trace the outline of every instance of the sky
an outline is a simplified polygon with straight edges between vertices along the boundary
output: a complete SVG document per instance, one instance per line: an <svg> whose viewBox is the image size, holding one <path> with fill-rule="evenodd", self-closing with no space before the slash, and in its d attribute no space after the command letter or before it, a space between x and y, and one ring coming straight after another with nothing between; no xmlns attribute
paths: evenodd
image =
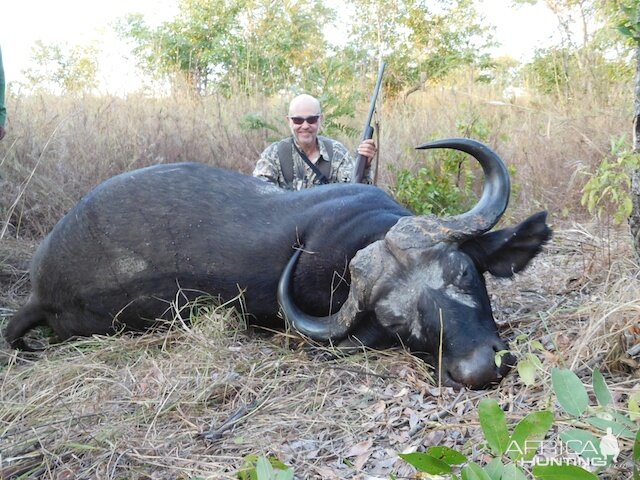
<svg viewBox="0 0 640 480"><path fill-rule="evenodd" d="M24 0L8 1L2 8L2 20L0 24L0 43L7 82L24 79L22 72L30 66L31 50L37 40L47 44L52 43L70 46L94 42L102 51L100 77L101 89L105 93L122 93L137 88L135 63L128 53L126 45L112 31L113 22L129 13L143 13L147 22L153 25L172 18L177 11L178 0ZM496 37L503 45L496 50L496 54L509 55L517 59L526 60L532 58L535 48L551 44L551 38L556 29L555 17L543 6L522 6L510 9L510 0L477 0L479 9L496 28Z"/></svg>

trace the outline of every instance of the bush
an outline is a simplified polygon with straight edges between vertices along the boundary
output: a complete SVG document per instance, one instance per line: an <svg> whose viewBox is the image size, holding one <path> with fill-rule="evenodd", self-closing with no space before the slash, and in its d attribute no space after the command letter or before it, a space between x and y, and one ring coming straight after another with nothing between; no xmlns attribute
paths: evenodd
<svg viewBox="0 0 640 480"><path fill-rule="evenodd" d="M473 177L469 169L464 167L458 154L446 153L447 157L431 166L421 168L415 173L406 168L395 171L396 177L396 184L391 188L396 200L418 215L433 214L440 216L447 215L452 215L466 211L471 202Z"/></svg>
<svg viewBox="0 0 640 480"><path fill-rule="evenodd" d="M395 173L396 181L391 190L397 200L415 214L419 215L434 214L438 216L455 215L468 210L476 201L475 189L477 176L473 171L478 167L470 161L468 156L458 151L446 149L435 150L429 166L421 168L415 172L408 168L390 169ZM464 118L456 122L456 129L461 137L473 138L486 143L491 132L486 120L481 118L479 112L472 108L463 114Z"/></svg>

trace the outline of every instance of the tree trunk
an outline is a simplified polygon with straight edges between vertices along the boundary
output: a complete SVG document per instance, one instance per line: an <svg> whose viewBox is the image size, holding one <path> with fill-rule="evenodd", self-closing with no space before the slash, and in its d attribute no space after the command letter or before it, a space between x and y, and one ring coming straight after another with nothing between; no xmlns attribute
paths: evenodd
<svg viewBox="0 0 640 480"><path fill-rule="evenodd" d="M629 221L630 230L633 238L634 248L638 256L640 256L640 170L635 170L632 174L631 182L632 208L632 212ZM636 49L636 70L634 108L633 131L633 149L634 153L640 153L640 44ZM640 9L639 7L637 20L640 24Z"/></svg>

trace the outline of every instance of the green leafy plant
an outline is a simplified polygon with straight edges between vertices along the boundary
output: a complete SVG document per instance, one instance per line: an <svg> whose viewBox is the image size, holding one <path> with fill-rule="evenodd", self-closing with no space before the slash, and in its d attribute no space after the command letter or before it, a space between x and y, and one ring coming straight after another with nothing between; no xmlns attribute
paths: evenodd
<svg viewBox="0 0 640 480"><path fill-rule="evenodd" d="M552 374L552 383L558 402L563 410L570 416L569 422L573 428L560 432L560 437L567 445L589 460L600 460L597 464L605 467L611 465L613 458L601 446L601 441L590 432L595 429L618 438L633 440L638 438L638 425L631 419L630 415L626 415L613 406L613 398L601 373L597 369L593 372L592 385L597 404L590 407L588 392L578 377L568 369L553 369ZM630 398L628 411L631 412L631 403L634 399Z"/></svg>
<svg viewBox="0 0 640 480"><path fill-rule="evenodd" d="M640 155L629 151L626 146L627 142L625 137L611 140L611 158L604 158L583 188L583 195L580 203L592 213L596 213L600 218L606 213L612 212L615 223L621 223L627 220L632 211L631 180L631 172L640 168Z"/></svg>
<svg viewBox="0 0 640 480"><path fill-rule="evenodd" d="M420 215L432 214L439 215L453 215L464 211L470 202L467 197L472 179L467 177L467 173L463 174L464 180L460 186L455 182L460 173L460 162L455 158L456 154L445 153L448 158L441 159L440 163L427 167L423 167L415 172L405 168L395 171L396 177L396 182L392 190L395 198L415 214Z"/></svg>
<svg viewBox="0 0 640 480"><path fill-rule="evenodd" d="M613 2L614 10L611 15L618 32L636 45L640 45L640 24L637 18L638 0L623 0L618 2Z"/></svg>
<svg viewBox="0 0 640 480"><path fill-rule="evenodd" d="M391 190L395 199L417 215L425 215L432 214L440 216L454 215L468 210L477 199L473 189L475 176L463 154L450 150L442 150L434 154L429 166L423 167L415 171L405 168L397 169L391 168L397 179ZM511 175L515 173L515 168L509 168Z"/></svg>
<svg viewBox="0 0 640 480"><path fill-rule="evenodd" d="M240 120L240 127L243 132L247 132L255 130L267 130L276 133L280 133L278 126L264 118L262 114L257 112L253 112L244 115Z"/></svg>
<svg viewBox="0 0 640 480"><path fill-rule="evenodd" d="M486 398L480 401L478 411L481 428L490 454L495 457L482 467L455 450L444 447L432 447L423 453L399 454L402 458L421 472L431 475L449 475L451 479L476 480L527 480L527 475L518 463L526 462L533 465L532 473L535 478L554 480L597 480L597 475L575 464L562 463L562 459L548 462L532 462L556 419L552 410L544 410L532 413L520 420L510 432L504 411L495 400ZM597 369L593 374L593 391L597 402L597 406L589 406L589 396L586 389L578 377L571 370L555 368L551 373L552 387L563 413L560 419L572 426L559 434L560 440L586 463L601 470L610 466L614 458L610 446L608 450L601 442L612 436L633 440L634 480L640 478L640 432L632 419L615 408L612 396L601 373ZM608 433L602 440L592 433L593 429ZM633 400L629 398L629 413Z"/></svg>
<svg viewBox="0 0 640 480"><path fill-rule="evenodd" d="M446 149L439 149L432 152L426 166L416 169L390 167L396 178L395 184L390 188L396 200L418 215L424 215L433 214L439 216L455 215L467 210L478 200L474 187L477 187L476 176L474 172L474 163L469 161L469 157L458 151ZM485 143L493 131L487 121L482 118L478 112L471 108L456 124L456 129L461 137L472 138ZM515 166L510 166L509 171L512 177L515 173ZM517 187L512 184L512 191L516 191Z"/></svg>
<svg viewBox="0 0 640 480"><path fill-rule="evenodd" d="M534 351L546 352L545 348L539 341L535 340L528 341L528 335L522 334L516 337L512 345L513 350L517 352L520 359L516 365L516 369L523 383L528 386L534 385L538 376L538 372L542 371L542 363ZM503 350L496 353L495 363L499 368L503 360L503 358L510 350Z"/></svg>
<svg viewBox="0 0 640 480"><path fill-rule="evenodd" d="M502 459L505 455L513 461L522 460L531 460L537 451L530 448L531 440L542 440L554 421L552 412L547 410L531 413L521 420L515 427L510 436L504 412L494 399L482 399L479 404L479 415L481 427L486 439L488 449L496 457L483 467L472 461L458 452L445 450L446 456L435 449L443 447L432 447L424 453L417 453L400 456L419 470L434 475L450 474L453 479L461 478L465 480L477 479L486 480L515 479L526 478L524 471L513 463L504 463ZM453 473L454 466L464 465L459 469L460 477Z"/></svg>
<svg viewBox="0 0 640 480"><path fill-rule="evenodd" d="M269 457L253 455L249 455L244 458L245 462L237 473L238 480L292 480L294 477L294 471L274 456Z"/></svg>

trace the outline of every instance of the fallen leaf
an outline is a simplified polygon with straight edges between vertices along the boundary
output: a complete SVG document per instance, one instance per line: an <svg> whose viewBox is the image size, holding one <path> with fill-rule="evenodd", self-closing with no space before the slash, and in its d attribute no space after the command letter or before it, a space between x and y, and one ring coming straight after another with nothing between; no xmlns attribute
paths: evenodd
<svg viewBox="0 0 640 480"><path fill-rule="evenodd" d="M345 455L347 457L357 457L369 452L373 444L373 440L369 439L371 440L366 440L353 445Z"/></svg>

